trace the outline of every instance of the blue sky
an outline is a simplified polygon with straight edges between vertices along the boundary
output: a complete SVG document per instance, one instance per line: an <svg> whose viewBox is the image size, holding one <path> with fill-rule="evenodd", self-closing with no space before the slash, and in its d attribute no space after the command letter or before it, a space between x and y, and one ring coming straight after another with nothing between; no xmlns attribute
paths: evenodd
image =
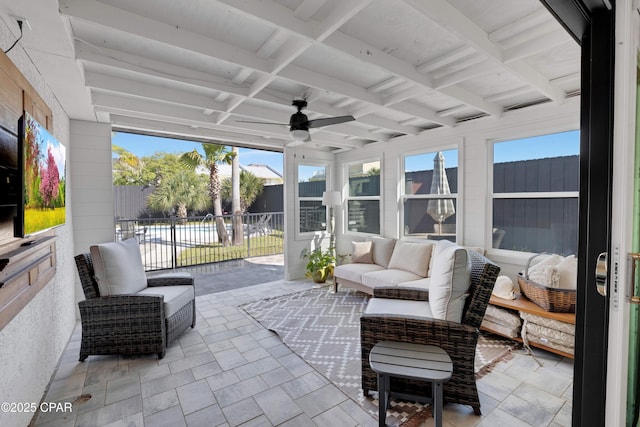
<svg viewBox="0 0 640 427"><path fill-rule="evenodd" d="M494 162L501 163L516 160L528 160L532 159L575 155L579 153L579 131L572 131L521 139L495 143L494 148ZM180 153L190 151L195 148L201 151L201 143L182 140L115 132L111 142L141 157L151 155L157 152ZM279 153L252 149L240 148L240 163L244 165L253 164L266 164L282 174L283 170L283 154ZM429 170L433 168L433 153L405 157L407 171ZM454 167L458 166L457 150L449 150L443 152L446 167Z"/></svg>
<svg viewBox="0 0 640 427"><path fill-rule="evenodd" d="M112 139L112 143L133 153L139 157L150 156L157 152L176 153L181 153L191 151L195 148L202 153L201 143L175 139L143 135L115 132ZM257 164L263 164L271 167L282 174L283 170L283 154L274 152L259 150L240 148L239 153L240 162L242 165Z"/></svg>

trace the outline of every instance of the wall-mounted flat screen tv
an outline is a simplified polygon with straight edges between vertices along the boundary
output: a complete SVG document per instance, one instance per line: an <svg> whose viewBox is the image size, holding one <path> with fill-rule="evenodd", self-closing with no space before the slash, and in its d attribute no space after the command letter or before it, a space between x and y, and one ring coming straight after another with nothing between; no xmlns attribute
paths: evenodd
<svg viewBox="0 0 640 427"><path fill-rule="evenodd" d="M21 174L21 187L18 213L15 223L15 236L20 237L26 237L49 229L64 224L66 220L65 195L66 183L66 148L29 114L25 112L19 122L19 166Z"/></svg>

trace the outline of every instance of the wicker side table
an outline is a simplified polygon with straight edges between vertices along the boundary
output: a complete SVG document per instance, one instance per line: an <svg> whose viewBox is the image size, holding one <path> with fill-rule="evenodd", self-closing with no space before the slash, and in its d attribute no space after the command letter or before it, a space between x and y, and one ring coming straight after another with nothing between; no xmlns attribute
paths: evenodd
<svg viewBox="0 0 640 427"><path fill-rule="evenodd" d="M432 383L432 395L431 404L433 405L434 425L438 427L442 427L443 383L451 378L453 367L450 357L442 348L432 345L426 345L385 341L376 344L371 350L369 361L372 370L378 374L379 407L379 426L386 426L386 411L391 393L390 386L390 377L396 377L428 381ZM415 399L424 401L423 397Z"/></svg>

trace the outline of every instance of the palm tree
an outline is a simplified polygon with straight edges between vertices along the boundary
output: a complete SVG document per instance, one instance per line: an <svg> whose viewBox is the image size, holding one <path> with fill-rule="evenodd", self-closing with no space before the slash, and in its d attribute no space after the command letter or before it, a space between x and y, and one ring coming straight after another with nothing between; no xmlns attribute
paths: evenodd
<svg viewBox="0 0 640 427"><path fill-rule="evenodd" d="M206 183L192 171L186 170L179 170L164 179L151 195L149 195L147 202L148 207L153 210L168 212L175 208L177 217L183 220L187 219L188 209L195 210L199 210L206 209L210 201L206 194Z"/></svg>
<svg viewBox="0 0 640 427"><path fill-rule="evenodd" d="M247 210L262 193L264 189L264 179L258 177L249 171L243 170L240 173L240 211L244 214ZM232 188L232 181L226 178L222 182L221 195L223 199L228 200L231 198Z"/></svg>
<svg viewBox="0 0 640 427"><path fill-rule="evenodd" d="M231 179L232 183L232 220L233 242L235 246L243 245L244 241L243 225L241 208L240 193L240 176L239 155L239 151L238 147L232 147L232 152L234 155L232 161L232 175Z"/></svg>
<svg viewBox="0 0 640 427"><path fill-rule="evenodd" d="M225 247L230 245L229 239L222 215L222 210L220 196L220 189L221 185L218 170L218 163L230 164L235 153L229 151L224 145L203 143L202 145L205 155L203 156L196 150L186 153L181 156L181 160L184 165L194 170L199 166L206 167L209 171L209 194L213 204L216 221L216 227L219 239Z"/></svg>

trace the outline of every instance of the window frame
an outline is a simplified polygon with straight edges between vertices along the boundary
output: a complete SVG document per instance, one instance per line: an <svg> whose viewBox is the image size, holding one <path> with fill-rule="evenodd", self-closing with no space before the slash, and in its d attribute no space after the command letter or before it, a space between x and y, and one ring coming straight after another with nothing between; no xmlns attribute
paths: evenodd
<svg viewBox="0 0 640 427"><path fill-rule="evenodd" d="M495 184L494 180L495 152L495 145L501 143L557 134L565 133L575 131L580 132L580 129L572 128L570 129L553 129L546 133L527 133L522 135L491 139L487 139L489 147L487 151L488 157L488 190L487 194L488 200L487 207L488 209L485 246L488 251L501 251L513 253L531 254L531 252L520 251L512 249L497 248L493 248L493 233L494 201L497 199L501 200L510 199L577 199L579 204L579 190L575 191L553 192L528 192L494 193ZM576 155L580 155L579 146Z"/></svg>
<svg viewBox="0 0 640 427"><path fill-rule="evenodd" d="M348 162L344 164L344 180L343 187L345 196L344 201L342 221L343 225L342 230L344 235L365 237L370 236L378 236L382 235L383 225L383 178L384 173L382 157L370 157L370 158ZM349 172L349 168L354 165L364 164L373 162L378 162L380 171L380 183L378 196L350 196ZM350 200L378 201L379 217L379 233L372 233L349 230L349 202Z"/></svg>
<svg viewBox="0 0 640 427"><path fill-rule="evenodd" d="M411 151L401 154L399 161L399 206L399 216L398 220L399 228L398 232L401 239L428 239L431 233L417 234L405 234L405 200L414 199L420 200L441 199L451 199L455 201L456 211L455 243L461 241L462 219L462 211L461 182L461 172L463 168L463 147L458 143L450 145L444 145L432 148ZM420 155L435 154L440 151L444 152L452 150L457 150L457 181L458 185L457 192L443 197L443 195L421 194L406 194L406 188L405 167L407 158Z"/></svg>
<svg viewBox="0 0 640 427"><path fill-rule="evenodd" d="M299 170L300 166L319 167L317 168L323 167L325 170L325 191L329 191L331 187L330 178L331 165L327 162L321 161L307 160L305 159L304 161L296 162L295 173L295 232L297 239L307 239L319 234L324 234L328 233L328 221L329 217L328 206L325 206L325 221L323 229L314 231L302 232L300 228L301 211L300 206L302 201L318 201L322 202L322 195L315 197L300 197L299 191Z"/></svg>

